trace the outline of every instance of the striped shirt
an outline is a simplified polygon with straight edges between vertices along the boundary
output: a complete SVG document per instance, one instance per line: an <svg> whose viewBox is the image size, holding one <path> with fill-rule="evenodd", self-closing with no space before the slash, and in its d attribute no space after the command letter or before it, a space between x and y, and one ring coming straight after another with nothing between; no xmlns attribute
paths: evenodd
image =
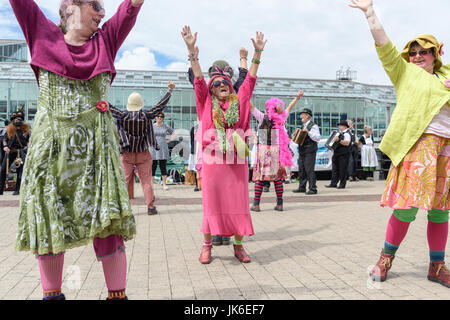
<svg viewBox="0 0 450 320"><path fill-rule="evenodd" d="M116 124L120 141L120 145L121 151L136 152L142 152L146 150L151 146L159 151L159 147L154 136L152 123L151 120L166 107L172 93L168 91L158 104L149 110L142 110L133 112L118 109L111 105L108 105L112 115L116 120Z"/></svg>

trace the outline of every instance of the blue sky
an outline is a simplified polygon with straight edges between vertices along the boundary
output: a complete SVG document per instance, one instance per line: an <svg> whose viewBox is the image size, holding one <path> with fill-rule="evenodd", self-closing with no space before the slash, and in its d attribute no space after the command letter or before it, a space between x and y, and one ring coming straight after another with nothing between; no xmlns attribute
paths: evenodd
<svg viewBox="0 0 450 320"><path fill-rule="evenodd" d="M182 27L188 25L199 34L200 62L203 70L207 70L214 60L225 59L236 69L239 62L239 48L244 45L249 51L251 56L253 51L250 38L255 36L255 31L263 31L268 41L259 70L259 76L293 78L333 79L340 66L358 71L357 81L372 84L391 84L377 56L367 22L361 11L349 7L350 0L229 0L219 4L209 0L188 1L184 0L145 0L135 26L119 52L116 62L117 69L169 70L186 71L188 67L186 48L180 34ZM450 0L434 0L428 3L421 0L374 0L375 9L390 39L400 50L411 38L424 33L432 33L445 44L443 60L445 64L449 63L450 49L450 35L447 24L450 7ZM10 8L8 0L0 0L0 38L23 38ZM35 0L53 22L59 21L58 14L59 0ZM106 20L116 11L122 0L105 0Z"/></svg>

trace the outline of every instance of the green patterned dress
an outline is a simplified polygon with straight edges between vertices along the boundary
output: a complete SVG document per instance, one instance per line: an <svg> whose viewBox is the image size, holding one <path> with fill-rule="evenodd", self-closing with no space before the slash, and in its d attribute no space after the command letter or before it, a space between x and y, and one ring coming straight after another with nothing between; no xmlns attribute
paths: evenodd
<svg viewBox="0 0 450 320"><path fill-rule="evenodd" d="M91 242L94 237L104 238L113 234L122 235L125 241L131 239L135 233L136 229L119 156L118 137L110 112L102 113L97 110L96 105L99 100L107 101L107 93L110 86L111 73L101 73L87 81L72 80L55 74L40 68L39 78L40 90L37 112L24 168L21 190L19 227L15 246L16 250L26 250L39 255L56 254L71 248L84 245Z"/></svg>

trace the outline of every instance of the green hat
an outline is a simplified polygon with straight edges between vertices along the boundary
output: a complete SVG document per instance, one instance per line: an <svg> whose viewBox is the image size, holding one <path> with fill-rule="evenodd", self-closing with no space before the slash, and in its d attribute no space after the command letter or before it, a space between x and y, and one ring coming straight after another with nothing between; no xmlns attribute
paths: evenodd
<svg viewBox="0 0 450 320"><path fill-rule="evenodd" d="M232 78L234 73L233 70L226 61L220 60L218 60L213 63L213 65L209 68L208 73L210 77L214 76L211 74L216 71L216 66L220 68L220 70L224 70L227 66L228 67L228 71L226 71L230 74L230 78Z"/></svg>
<svg viewBox="0 0 450 320"><path fill-rule="evenodd" d="M412 44L416 42L425 49L429 49L434 48L434 55L436 60L435 63L434 71L438 70L443 66L441 56L443 53L442 48L444 43L439 43L437 39L432 35L428 34L424 34L418 36L412 40L407 43L404 49L400 55L408 62L410 62L409 57L409 51Z"/></svg>
<svg viewBox="0 0 450 320"><path fill-rule="evenodd" d="M305 108L301 110L300 113L301 115L301 113L305 113L310 115L312 117L313 115L311 110L307 108Z"/></svg>

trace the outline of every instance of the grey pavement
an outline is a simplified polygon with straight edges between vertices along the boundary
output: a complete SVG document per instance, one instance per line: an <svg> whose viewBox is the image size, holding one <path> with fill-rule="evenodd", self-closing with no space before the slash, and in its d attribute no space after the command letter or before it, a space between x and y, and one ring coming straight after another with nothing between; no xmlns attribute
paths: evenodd
<svg viewBox="0 0 450 320"><path fill-rule="evenodd" d="M379 200L384 187L384 181L370 181L349 182L345 190L329 189L324 187L330 181L318 181L319 194L310 196L292 193L297 183L285 184L285 212L274 211L275 195L272 184L270 193L263 193L260 213L252 213L255 235L244 239L246 249L253 261L244 265L234 257L232 245L213 247L213 262L206 266L198 262L203 239L200 229L202 215L201 192L193 192L193 186L173 185L165 192L160 185L155 185L158 215L148 216L144 205L141 186L135 185L136 198L132 201L137 227L137 237L126 243L128 264L127 295L131 300L214 300L218 299L237 300L330 300L369 300L450 299L450 289L426 280L429 260L426 233L427 221L425 211L419 214L397 254L387 281L382 283L372 282L368 277L368 270L377 262L384 240L386 225L393 210L379 207ZM0 198L0 300L40 300L42 296L38 266L34 256L26 252L16 252L14 248L19 210L17 197L6 191ZM68 300L105 300L107 293L101 263L96 260L92 244L67 251L65 257L63 290ZM249 184L250 199L253 199L253 184Z"/></svg>

